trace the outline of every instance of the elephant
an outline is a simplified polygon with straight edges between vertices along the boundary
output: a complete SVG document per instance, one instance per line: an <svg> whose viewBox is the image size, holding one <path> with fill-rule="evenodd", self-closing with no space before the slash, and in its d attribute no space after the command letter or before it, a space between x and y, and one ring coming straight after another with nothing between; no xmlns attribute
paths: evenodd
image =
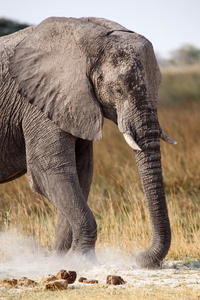
<svg viewBox="0 0 200 300"><path fill-rule="evenodd" d="M1 81L0 92L0 183L11 181L27 173L30 187L48 199L57 209L57 222L54 246L56 252L71 254L75 253L96 263L95 245L97 237L97 224L87 202L93 175L93 141L102 139L103 119L107 118L116 124L129 146L133 149L149 211L152 229L152 244L146 251L137 254L136 261L140 267L157 267L168 253L171 241L171 232L163 182L160 145L160 138L171 144L177 143L164 133L158 121L157 112L158 89L161 79L161 75L151 42L144 37L112 21L101 18L89 17L78 18L50 17L39 24L0 38L0 77Z"/></svg>

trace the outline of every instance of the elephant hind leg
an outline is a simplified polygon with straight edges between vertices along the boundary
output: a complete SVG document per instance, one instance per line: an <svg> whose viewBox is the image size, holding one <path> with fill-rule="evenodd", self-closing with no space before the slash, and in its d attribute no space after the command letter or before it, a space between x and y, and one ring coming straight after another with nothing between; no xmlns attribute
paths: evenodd
<svg viewBox="0 0 200 300"><path fill-rule="evenodd" d="M79 138L76 142L75 153L76 151L76 165L78 177L79 179L79 183L86 201L87 201L92 181L93 173L93 142L80 139Z"/></svg>
<svg viewBox="0 0 200 300"><path fill-rule="evenodd" d="M87 141L78 139L76 143L76 162L77 172L79 180L79 183L86 201L87 201L88 196L92 180L93 172L93 146L91 141ZM57 224L55 236L54 248L56 252L65 253L71 248L73 238L71 225L64 214L58 210L57 213Z"/></svg>

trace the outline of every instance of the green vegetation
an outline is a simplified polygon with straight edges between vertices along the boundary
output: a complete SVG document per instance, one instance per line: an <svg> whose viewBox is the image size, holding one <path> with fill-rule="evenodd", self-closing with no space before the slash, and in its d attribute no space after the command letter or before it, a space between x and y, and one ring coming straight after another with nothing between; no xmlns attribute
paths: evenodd
<svg viewBox="0 0 200 300"><path fill-rule="evenodd" d="M0 36L2 36L10 34L27 27L30 25L24 24L18 23L18 22L3 18L0 18Z"/></svg>
<svg viewBox="0 0 200 300"><path fill-rule="evenodd" d="M162 80L159 91L159 100L158 102L159 106L178 105L182 104L187 103L193 100L198 101L200 100L200 65L193 65L195 66L182 67L178 67L162 68Z"/></svg>
<svg viewBox="0 0 200 300"><path fill-rule="evenodd" d="M179 48L172 51L169 59L164 59L158 56L159 65L162 67L187 67L189 66L200 65L200 49L190 44L187 44L183 45Z"/></svg>
<svg viewBox="0 0 200 300"><path fill-rule="evenodd" d="M197 64L200 64L200 49L199 49L193 45L187 44L186 44L175 50L172 52L172 56L170 62L171 64L177 66L189 66Z"/></svg>

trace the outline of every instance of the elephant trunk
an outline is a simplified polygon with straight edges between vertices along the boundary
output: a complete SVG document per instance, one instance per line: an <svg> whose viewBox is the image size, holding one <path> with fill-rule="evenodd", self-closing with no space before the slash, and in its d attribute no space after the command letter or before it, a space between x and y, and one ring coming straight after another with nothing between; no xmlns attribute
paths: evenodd
<svg viewBox="0 0 200 300"><path fill-rule="evenodd" d="M151 223L152 229L152 243L149 249L146 251L138 254L136 258L137 264L143 267L153 267L160 264L167 254L170 246L171 240L171 233L166 202L163 183L162 171L160 157L160 151L153 152L149 154L142 152L137 151L136 156L136 160L139 170L147 203L150 216Z"/></svg>
<svg viewBox="0 0 200 300"><path fill-rule="evenodd" d="M160 145L160 129L156 112L154 114L150 111L146 111L137 115L137 122L131 126L135 129L136 135L129 130L128 138L124 135L127 142L135 151L136 161L139 171L146 199L151 221L152 231L152 244L147 251L139 253L136 258L137 264L142 267L154 267L160 265L160 262L164 259L168 252L171 241L171 233L165 196L162 172ZM130 140L132 136L133 141Z"/></svg>

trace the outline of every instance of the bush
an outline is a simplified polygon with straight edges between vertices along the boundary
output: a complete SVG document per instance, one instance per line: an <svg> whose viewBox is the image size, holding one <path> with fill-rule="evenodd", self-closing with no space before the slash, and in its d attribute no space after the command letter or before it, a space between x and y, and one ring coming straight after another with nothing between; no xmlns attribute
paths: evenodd
<svg viewBox="0 0 200 300"><path fill-rule="evenodd" d="M159 100L158 102L159 106L166 105L179 104L194 100L196 101L200 100L200 66L197 65L192 67L178 68L169 68L161 70L162 74L162 80L159 91Z"/></svg>
<svg viewBox="0 0 200 300"><path fill-rule="evenodd" d="M24 24L22 24L17 22L2 18L0 18L0 36L2 36L10 34L27 27L30 25Z"/></svg>

